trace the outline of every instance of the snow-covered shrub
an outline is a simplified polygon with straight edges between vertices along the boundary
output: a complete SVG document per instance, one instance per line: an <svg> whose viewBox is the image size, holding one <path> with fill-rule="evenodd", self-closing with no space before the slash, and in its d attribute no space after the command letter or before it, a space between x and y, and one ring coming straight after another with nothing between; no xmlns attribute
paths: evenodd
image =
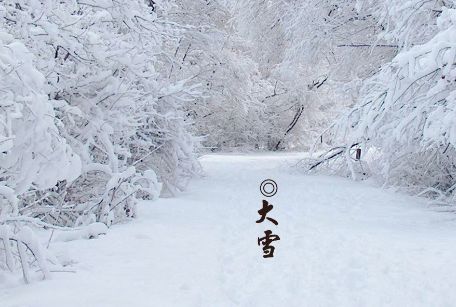
<svg viewBox="0 0 456 307"><path fill-rule="evenodd" d="M0 217L8 213L17 214L16 198L31 189L42 190L53 187L58 180L74 180L79 176L81 169L79 157L73 153L70 147L60 135L57 127L59 123L56 118L54 110L44 90L45 78L34 66L32 53L20 42L16 40L10 35L3 32L0 35L0 106L0 151L1 187L5 192L3 201L7 200L12 207L8 210L6 206L0 206Z"/></svg>
<svg viewBox="0 0 456 307"><path fill-rule="evenodd" d="M389 0L356 0L356 7L358 11L370 15L380 26L382 31L378 35L378 39L382 39L393 44L397 44L397 48L403 48L407 49L417 44L422 44L428 41L437 32L436 17L442 12L442 7L453 8L455 4L454 0L437 0L433 1L421 0L409 0L405 1Z"/></svg>
<svg viewBox="0 0 456 307"><path fill-rule="evenodd" d="M443 7L435 25L437 29L433 37L424 44L417 44L409 49L405 48L393 60L391 64L384 66L380 72L366 82L362 92L362 98L347 116L340 120L347 144L360 143L367 149L373 148L381 153L374 162L381 165L380 177L385 183L419 189L438 197L455 195L456 182L454 178L456 170L456 123L455 119L456 95L456 10Z"/></svg>
<svg viewBox="0 0 456 307"><path fill-rule="evenodd" d="M242 1L224 1L234 14L233 22L238 32L250 42L248 54L257 64L261 80L273 85L262 91L264 108L268 116L264 116L264 125L269 133L271 143L268 149L309 149L320 135L340 114L341 109L352 105L356 100L363 80L377 72L379 66L392 58L396 50L395 46L385 44L377 39L381 27L371 13L365 10L360 10L356 0L342 0L306 1L292 0L282 1L240 0ZM323 137L323 144L331 140L326 133Z"/></svg>
<svg viewBox="0 0 456 307"><path fill-rule="evenodd" d="M228 10L220 2L199 0L194 1L178 0L175 7L169 12L175 22L183 22L187 25L182 36L176 37L174 41L168 43L174 52L169 71L169 80L190 79L192 84L199 84L200 96L185 103L185 115L194 134L201 136L201 143L205 150L228 150L244 148L255 148L264 147L266 140L267 132L262 128L266 123L264 97L269 94L269 84L260 78L257 64L253 61L248 53L249 46L247 41L239 36L236 30L229 23L231 16Z"/></svg>
<svg viewBox="0 0 456 307"><path fill-rule="evenodd" d="M79 156L82 163L82 174L75 180L67 180L53 186L50 190L28 197L26 212L54 224L69 225L99 221L109 224L116 220L134 216L137 196L155 198L162 190L158 181L165 183L165 190L181 190L185 185L182 179L189 177L196 165L192 141L180 110L182 106L178 99L189 99L198 94L182 80L162 82L166 77L160 70L167 62L160 57L169 51L163 42L180 33L157 14L158 7L141 0L127 2L95 1L80 3L71 1L34 1L5 1L1 13L5 27L16 37L22 40L37 53L36 65L46 77L47 83L46 91L59 119L60 134Z"/></svg>
<svg viewBox="0 0 456 307"><path fill-rule="evenodd" d="M6 269L14 271L19 261L26 282L30 282L29 257L33 258L45 277L49 275L44 252L35 237L31 229L24 225L19 217L27 204L23 201L31 194L51 188L60 180L75 180L81 172L81 165L79 157L74 153L59 132L57 126L59 122L56 117L54 110L45 92L45 77L34 67L34 57L24 44L16 40L9 34L0 31L0 179L0 237L1 243L0 255ZM4 266L0 261L0 267Z"/></svg>
<svg viewBox="0 0 456 307"><path fill-rule="evenodd" d="M0 249L0 262L7 258L7 263L2 267L11 269L10 245L16 242L26 281L30 279L27 273L25 254L34 257L42 272L46 275L45 256L38 258L41 254L25 225L50 228L56 225L74 227L100 222L108 225L136 215L136 204L139 199L157 197L162 193L175 193L184 189L188 180L198 170L193 137L189 132L183 105L201 96L198 85L185 78L168 79L169 64L168 59L173 51L167 42L182 35L185 28L165 19L169 4L138 0L122 2L107 0L94 0L82 2L71 0L24 0L12 1L6 0L0 5L0 23L3 29L0 35L0 177L0 222L4 247Z"/></svg>

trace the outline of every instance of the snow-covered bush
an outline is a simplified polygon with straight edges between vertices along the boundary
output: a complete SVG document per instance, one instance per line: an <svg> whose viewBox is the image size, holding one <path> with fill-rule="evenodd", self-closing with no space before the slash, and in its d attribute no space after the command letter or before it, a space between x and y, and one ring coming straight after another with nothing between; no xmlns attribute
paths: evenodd
<svg viewBox="0 0 456 307"><path fill-rule="evenodd" d="M0 102L1 106L0 113L0 164L2 181L1 181L3 200L10 202L10 209L6 206L0 206L0 216L4 216L9 213L18 214L17 202L16 198L31 189L42 190L53 187L58 180L74 180L79 176L81 169L79 157L74 154L64 138L60 136L57 126L59 122L56 118L54 110L45 92L45 78L34 66L32 53L20 42L16 40L10 35L3 32L0 35Z"/></svg>
<svg viewBox="0 0 456 307"><path fill-rule="evenodd" d="M326 128L339 116L342 109L353 104L356 100L363 80L377 72L379 65L391 59L397 48L377 41L377 36L381 28L377 21L370 12L360 10L356 0L295 1L260 1L242 0L240 1L225 1L235 16L232 21L240 35L251 41L248 53L257 64L261 79L271 84L263 93L263 102L267 115L264 125L270 134L271 144L270 149L308 149ZM323 142L330 142L328 135L323 135Z"/></svg>
<svg viewBox="0 0 456 307"><path fill-rule="evenodd" d="M433 36L437 30L436 17L442 12L442 7L453 8L455 4L453 0L438 0L434 1L420 0L409 0L405 1L389 0L357 0L356 3L357 10L371 16L380 26L382 31L378 35L378 39L382 39L392 44L397 44L397 48L403 49L407 49L417 44L422 44L426 42Z"/></svg>
<svg viewBox="0 0 456 307"><path fill-rule="evenodd" d="M232 27L229 21L232 16L225 6L216 1L209 2L202 0L193 1L179 0L170 12L170 16L178 23L185 19L186 29L182 37L177 37L174 41L174 55L170 60L172 64L169 73L170 80L189 79L194 84L199 84L202 95L185 104L185 112L193 132L201 137L201 143L206 150L230 150L244 148L250 149L263 147L267 141L267 131L261 128L267 124L264 99L270 89L270 83L261 80L257 65L248 54L248 41L239 36L236 29Z"/></svg>
<svg viewBox="0 0 456 307"><path fill-rule="evenodd" d="M161 82L166 77L161 74L161 54L168 54L163 40L179 35L179 31L168 25L165 20L156 13L157 7L142 1L117 2L109 1L91 1L84 3L69 1L6 1L2 13L5 26L14 36L21 39L38 54L37 66L47 78L46 90L60 123L60 134L80 157L82 164L82 175L75 180L62 182L31 200L36 206L27 205L27 213L38 215L49 222L69 225L99 221L109 224L118 219L135 215L135 195L158 197L161 187L157 180L163 182L167 190L183 189L182 179L189 176L195 167L192 141L180 110L182 106L175 99L192 99L197 93L180 80L174 82Z"/></svg>
<svg viewBox="0 0 456 307"><path fill-rule="evenodd" d="M27 195L51 188L59 181L64 180L72 181L81 174L81 163L79 157L74 153L64 138L60 136L57 126L59 122L45 92L45 77L35 68L33 54L21 43L5 32L0 32L0 173L0 236L2 249L0 253L6 269L14 271L18 260L22 267L25 281L29 282L30 278L28 259L32 255L45 277L49 275L43 251L30 228L23 226L20 217L25 207L23 202ZM4 265L0 261L0 269ZM18 258L13 257L17 254ZM17 253L12 251L16 249Z"/></svg>
<svg viewBox="0 0 456 307"><path fill-rule="evenodd" d="M370 164L378 171L381 179L387 184L405 187L441 198L453 195L454 199L456 184L454 177L456 170L456 123L455 119L456 95L456 10L444 6L439 8L439 18L428 27L436 29L432 37L422 45L413 43L411 48L404 47L391 63L384 66L380 72L366 82L363 88L360 101L351 111L347 117L342 118L338 126L347 144L361 143L365 149L380 152ZM426 27L428 20L418 19L417 23L422 27ZM417 16L411 15L407 20L415 20ZM435 15L436 6L430 8ZM411 25L411 29L417 28ZM402 34L404 30L397 32ZM405 39L400 37L400 41Z"/></svg>
<svg viewBox="0 0 456 307"><path fill-rule="evenodd" d="M25 255L33 256L46 276L45 261L25 224L33 227L84 226L96 222L110 224L136 215L136 202L143 198L155 198L162 194L175 193L184 189L188 180L199 169L194 150L194 138L190 133L184 110L184 102L189 102L201 96L198 85L185 78L168 79L169 64L168 59L173 51L168 42L184 34L185 28L165 18L170 4L138 0L125 2L106 0L93 0L82 2L70 0L59 1L20 0L3 2L0 6L0 23L3 29L0 36L0 172L0 223L4 248L0 250L0 259L8 259L5 268L11 269L10 245L17 241L25 279L28 280Z"/></svg>

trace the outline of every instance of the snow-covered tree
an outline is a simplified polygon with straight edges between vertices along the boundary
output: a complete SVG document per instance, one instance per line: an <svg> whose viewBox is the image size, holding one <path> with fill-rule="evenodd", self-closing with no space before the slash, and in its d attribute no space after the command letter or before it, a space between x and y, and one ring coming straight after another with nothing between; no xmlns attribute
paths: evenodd
<svg viewBox="0 0 456 307"><path fill-rule="evenodd" d="M185 188L186 182L198 169L194 148L194 140L188 131L188 125L185 120L184 103L195 99L202 94L188 79L169 79L162 69L167 66L171 51L167 46L167 41L182 34L183 27L167 19L168 4L140 0L127 2L104 0L83 1L28 0L24 1L3 1L0 7L1 24L3 29L1 51L1 148L0 223L2 227L2 236L8 263L10 242L23 240L30 251L34 242L25 225L53 227L57 225L75 227L101 222L107 225L136 215L136 200L143 198L156 198L162 193L174 193ZM24 277L28 280L22 249L19 245ZM37 259L43 272L42 257ZM36 256L39 250L34 248L31 252ZM29 234L21 237L22 229Z"/></svg>
<svg viewBox="0 0 456 307"><path fill-rule="evenodd" d="M29 264L27 259L29 250L46 278L49 274L44 254L30 228L21 226L21 216L25 205L21 201L27 194L52 188L59 181L64 180L73 181L81 174L81 162L79 158L72 150L64 138L60 136L58 127L60 123L46 94L45 87L45 77L35 68L33 55L26 46L11 35L0 31L0 183L0 237L5 258L5 265L8 270L14 271L15 263L13 248L16 248L26 283L30 280Z"/></svg>
<svg viewBox="0 0 456 307"><path fill-rule="evenodd" d="M162 82L164 77L160 71L163 54L168 52L164 45L165 40L179 34L179 29L169 26L165 18L157 14L158 7L142 1L119 2L115 1L91 1L82 3L69 1L6 1L2 13L5 26L16 37L22 40L38 54L37 67L46 77L48 85L46 89L60 122L60 133L82 160L82 175L76 180L62 182L44 195L37 195L41 205L49 205L51 213L40 212L51 223L81 223L81 215L86 217L87 221L102 221L109 224L115 219L135 215L135 195L147 191L153 198L160 193L160 186L153 172L157 172L159 181L164 182L166 190L182 189L182 179L189 176L195 166L191 139L187 132L183 114L179 111L182 107L175 99L192 99L198 93L181 80ZM34 211L33 206L28 206L29 213Z"/></svg>
<svg viewBox="0 0 456 307"><path fill-rule="evenodd" d="M454 153L454 145L451 136L455 126L453 121L455 48L454 36L455 30L454 1L425 1L415 0L403 2L393 1L367 1L360 0L355 2L357 14L369 17L369 22L381 31L371 32L370 37L372 48L384 46L394 48L395 56L391 61L387 61L378 71L372 68L373 76L368 74L361 78L361 89L355 103L346 116L342 116L328 133L333 144L342 144L332 148L311 165L311 169L319 167L339 158L340 163L332 164L341 171L354 178L369 175L375 176L386 185L394 185L442 199L454 195L455 184L453 177L455 168ZM371 55L362 62L374 62ZM364 44L349 44L353 47ZM387 59L392 54L384 53ZM359 161L361 151L363 157Z"/></svg>
<svg viewBox="0 0 456 307"><path fill-rule="evenodd" d="M177 6L169 12L172 19L185 25L184 35L176 38L174 42L174 56L170 59L169 80L180 79L189 79L194 84L199 84L202 95L198 98L186 104L187 119L191 126L194 133L200 136L203 147L213 150L228 150L241 147L248 148L257 148L264 147L266 134L262 128L265 124L263 96L269 90L270 84L260 79L256 62L252 60L247 52L249 48L247 41L239 35L229 22L231 17L230 13L223 4L217 1L187 1L179 0Z"/></svg>
<svg viewBox="0 0 456 307"><path fill-rule="evenodd" d="M390 59L396 50L395 46L376 41L381 28L372 14L361 11L357 2L352 0L338 1L297 1L289 0L280 2L266 1L250 1L226 2L232 11L236 12L235 24L238 31L251 42L250 55L258 64L263 79L276 86L274 92L265 95L265 103L274 120L268 123L270 130L276 133L273 137L274 149L308 148L322 132L338 115L343 107L354 103L363 80L378 71L380 64ZM326 134L323 141L330 141Z"/></svg>
<svg viewBox="0 0 456 307"><path fill-rule="evenodd" d="M341 119L339 129L344 132L346 144L359 143L373 154L368 159L372 174L377 174L385 184L408 187L414 191L420 190L440 198L453 195L456 185L454 174L456 169L454 132L456 128L454 108L456 104L456 71L455 67L456 51L456 11L443 5L437 8L435 4L427 6L428 14L418 10L417 14L425 16L438 15L437 19L428 26L428 18L423 19L413 15L408 16L412 24L396 23L412 32L426 32L431 28L435 29L434 33L428 41L421 44L398 36L397 41L404 42L403 48L390 64L384 66L381 71L365 83L359 103L352 109L348 116ZM392 26L391 33L404 34L405 30L399 31Z"/></svg>

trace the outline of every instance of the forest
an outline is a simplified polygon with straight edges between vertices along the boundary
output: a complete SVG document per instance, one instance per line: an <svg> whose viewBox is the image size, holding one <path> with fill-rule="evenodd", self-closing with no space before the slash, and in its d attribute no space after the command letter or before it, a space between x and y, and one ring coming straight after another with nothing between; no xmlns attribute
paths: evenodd
<svg viewBox="0 0 456 307"><path fill-rule="evenodd" d="M136 219L143 219L141 206L179 201L209 173L214 161L204 163L207 156L227 155L228 162L220 174L237 178L239 174L227 164L236 155L280 156L298 154L289 167L304 181L294 189L303 189L305 177L344 178L358 185L367 182L369 187L399 194L441 211L453 211L456 200L456 0L448 0L128 0L2 0L0 6L0 283L13 284L19 287L55 278L66 266L52 251L52 243L58 237L64 241L109 237L112 228L134 225ZM239 299L226 304L206 301L192 306L258 306L258 301L248 303ZM0 297L0 306L52 306L27 304L3 305ZM396 300L393 304L373 304L369 306L401 306ZM192 211L191 198L182 210ZM81 304L77 306L106 306L101 303ZM426 306L452 306L429 302ZM308 306L335 306L315 303ZM354 303L343 305L338 306L363 306ZM154 306L169 306L163 301ZM176 302L170 306L187 306Z"/></svg>

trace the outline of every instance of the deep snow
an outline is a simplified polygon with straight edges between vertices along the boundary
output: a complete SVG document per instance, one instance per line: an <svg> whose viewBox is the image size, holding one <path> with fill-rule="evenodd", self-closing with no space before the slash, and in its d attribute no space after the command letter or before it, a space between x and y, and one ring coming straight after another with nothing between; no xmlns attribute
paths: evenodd
<svg viewBox="0 0 456 307"><path fill-rule="evenodd" d="M67 269L77 273L53 273L52 279L25 285L9 280L0 280L0 307L109 306L211 306L456 306L456 216L449 212L439 212L422 200L373 187L364 182L354 182L340 178L321 176L306 176L292 171L291 167L301 156L296 154L281 155L212 155L201 158L207 176L193 182L186 193L176 198L142 203L138 220L112 227L106 236L92 240L52 243L50 247L60 259L69 263ZM278 227L269 223L255 224L263 197L259 191L259 183L266 178L274 179L279 185L278 194L269 200L275 209L269 214L279 222ZM264 259L256 238L269 228L282 239L272 244L276 247L274 259Z"/></svg>

